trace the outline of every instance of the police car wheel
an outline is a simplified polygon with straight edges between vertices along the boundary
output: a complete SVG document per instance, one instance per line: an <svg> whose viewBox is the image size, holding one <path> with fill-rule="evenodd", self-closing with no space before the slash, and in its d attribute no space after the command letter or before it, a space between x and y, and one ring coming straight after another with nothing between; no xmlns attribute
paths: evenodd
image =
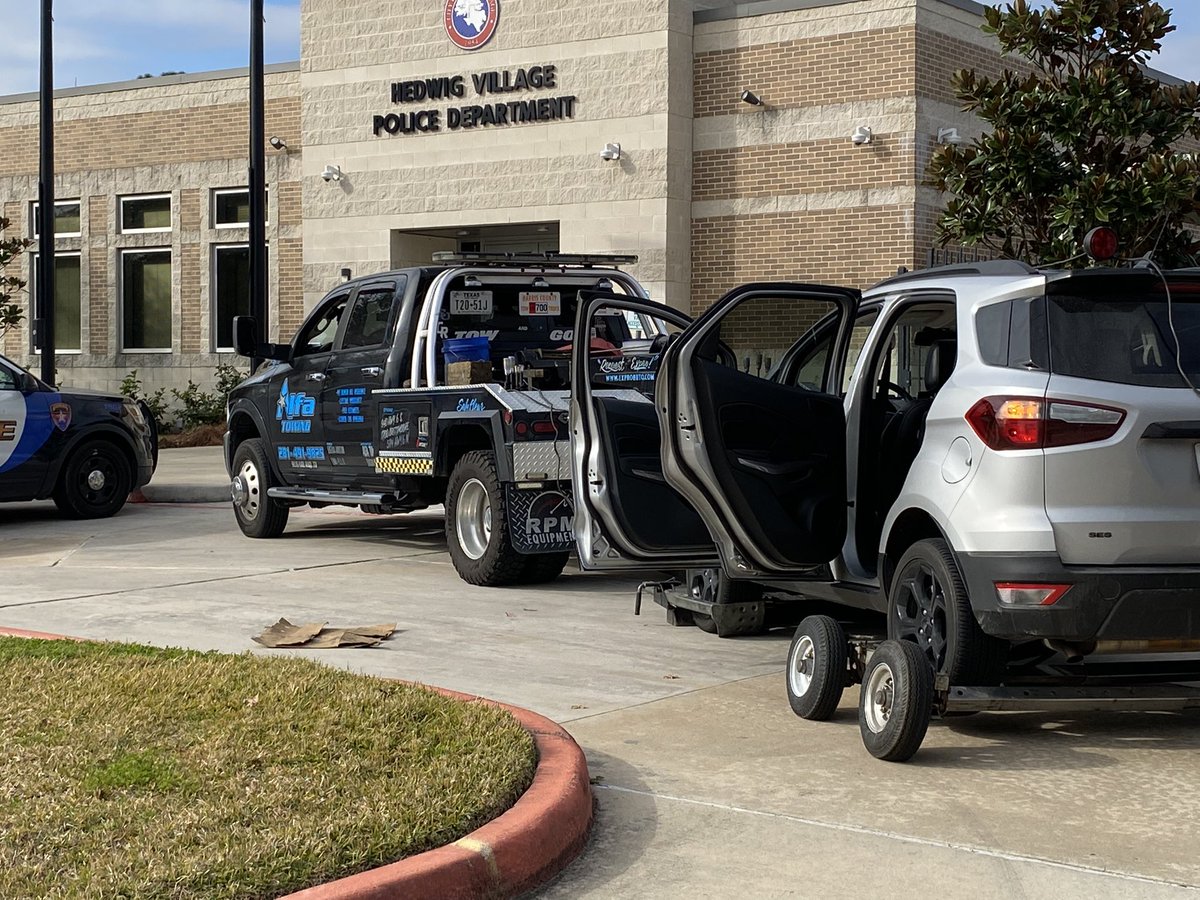
<svg viewBox="0 0 1200 900"><path fill-rule="evenodd" d="M526 557L515 550L509 536L504 492L496 468L494 454L486 451L472 451L462 457L452 471L447 490L445 528L449 551L455 570L465 582L483 586L502 586L526 582Z"/></svg>
<svg viewBox="0 0 1200 900"><path fill-rule="evenodd" d="M231 491L235 517L243 534L252 538L275 538L285 530L289 513L287 506L267 496L267 491L273 482L262 440L252 439L240 444L235 452L232 466L234 475Z"/></svg>
<svg viewBox="0 0 1200 900"><path fill-rule="evenodd" d="M53 495L54 501L61 512L72 518L85 519L111 517L123 507L132 488L133 480L130 463L121 449L107 440L88 441L75 450L65 464Z"/></svg>

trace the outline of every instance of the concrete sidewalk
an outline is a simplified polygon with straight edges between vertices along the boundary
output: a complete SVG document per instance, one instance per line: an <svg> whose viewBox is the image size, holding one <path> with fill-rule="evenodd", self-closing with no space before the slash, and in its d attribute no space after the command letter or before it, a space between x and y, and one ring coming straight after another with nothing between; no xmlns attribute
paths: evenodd
<svg viewBox="0 0 1200 900"><path fill-rule="evenodd" d="M151 482L141 490L145 502L156 503L195 503L222 502L230 500L230 480L226 471L221 447L200 447L194 448L164 449L160 451L159 463Z"/></svg>

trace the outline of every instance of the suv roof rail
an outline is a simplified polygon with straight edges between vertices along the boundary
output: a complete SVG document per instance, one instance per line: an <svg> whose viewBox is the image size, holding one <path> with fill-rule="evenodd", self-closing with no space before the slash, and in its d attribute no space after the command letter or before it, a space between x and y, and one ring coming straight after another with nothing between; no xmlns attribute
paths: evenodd
<svg viewBox="0 0 1200 900"><path fill-rule="evenodd" d="M875 284L875 288L930 278L957 277L975 275L998 276L1021 276L1037 274L1039 270L1021 261L1008 259L979 261L966 264L951 264L898 275Z"/></svg>
<svg viewBox="0 0 1200 900"><path fill-rule="evenodd" d="M639 262L637 255L606 254L569 254L552 252L536 253L499 252L493 253L441 251L433 254L433 262L443 264L466 264L484 266L572 266L589 267L629 265Z"/></svg>

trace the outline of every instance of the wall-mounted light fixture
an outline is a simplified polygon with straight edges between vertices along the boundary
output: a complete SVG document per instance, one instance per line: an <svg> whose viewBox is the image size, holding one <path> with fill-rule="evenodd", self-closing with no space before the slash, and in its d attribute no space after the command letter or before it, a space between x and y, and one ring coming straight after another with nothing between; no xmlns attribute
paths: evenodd
<svg viewBox="0 0 1200 900"><path fill-rule="evenodd" d="M340 273L343 281L347 282L351 280L352 276L352 269L348 268L342 268Z"/></svg>
<svg viewBox="0 0 1200 900"><path fill-rule="evenodd" d="M327 182L338 182L342 180L343 174L339 166L329 164L325 166L324 170L321 174L322 179Z"/></svg>
<svg viewBox="0 0 1200 900"><path fill-rule="evenodd" d="M867 126L858 126L850 137L854 145L859 146L872 143L873 133L871 127Z"/></svg>
<svg viewBox="0 0 1200 900"><path fill-rule="evenodd" d="M599 154L601 159L607 161L621 160L622 152L620 143L615 143L611 142L606 144Z"/></svg>
<svg viewBox="0 0 1200 900"><path fill-rule="evenodd" d="M268 141L271 147L278 151L287 150L287 144L280 138L276 136L271 136Z"/></svg>
<svg viewBox="0 0 1200 900"><path fill-rule="evenodd" d="M937 134L937 142L940 144L951 144L956 145L962 143L962 139L956 127L947 127L943 128L939 128Z"/></svg>
<svg viewBox="0 0 1200 900"><path fill-rule="evenodd" d="M747 89L741 92L740 98L742 102L754 106L763 106L763 100L758 95Z"/></svg>

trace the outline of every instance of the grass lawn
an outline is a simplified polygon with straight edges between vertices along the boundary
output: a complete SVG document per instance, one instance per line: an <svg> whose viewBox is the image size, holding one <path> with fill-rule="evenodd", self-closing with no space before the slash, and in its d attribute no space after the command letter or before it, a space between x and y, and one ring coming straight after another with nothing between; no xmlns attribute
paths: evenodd
<svg viewBox="0 0 1200 900"><path fill-rule="evenodd" d="M415 686L357 676L303 660L199 653L125 645L0 638L0 897L250 898L271 897L385 864L459 838L510 807L530 783L537 758L531 739L507 713L485 705L456 702Z"/></svg>

